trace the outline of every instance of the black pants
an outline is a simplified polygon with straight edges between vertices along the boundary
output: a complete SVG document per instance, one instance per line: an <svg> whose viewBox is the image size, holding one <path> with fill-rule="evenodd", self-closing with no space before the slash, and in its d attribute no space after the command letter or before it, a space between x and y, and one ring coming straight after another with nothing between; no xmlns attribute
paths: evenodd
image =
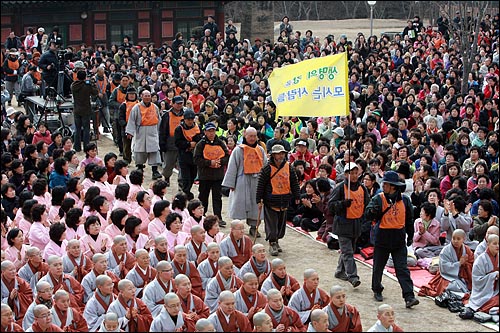
<svg viewBox="0 0 500 333"><path fill-rule="evenodd" d="M222 183L222 179L220 180L199 180L199 199L202 203L205 208L205 214L208 209L208 199L211 190L212 193L212 206L214 215L218 216L222 221L222 214L221 216L222 206L222 195L221 191Z"/></svg>
<svg viewBox="0 0 500 333"><path fill-rule="evenodd" d="M79 152L82 148L81 149L82 135L83 137L83 150L89 144L90 138L90 128L91 114L85 115L79 115L75 114L74 117L75 124L74 143L74 149Z"/></svg>
<svg viewBox="0 0 500 333"><path fill-rule="evenodd" d="M180 173L182 174L182 178L181 183L182 191L188 196L188 200L194 199L194 195L191 193L191 189L193 185L195 179L197 175L197 166L195 165L181 162L179 163L180 169Z"/></svg>
<svg viewBox="0 0 500 333"><path fill-rule="evenodd" d="M286 210L284 211L277 211L268 206L264 206L264 216L266 237L266 241L275 242L284 237L286 228L286 218L287 214Z"/></svg>
<svg viewBox="0 0 500 333"><path fill-rule="evenodd" d="M372 282L372 288L373 292L382 292L384 288L381 283L384 269L390 254L392 257L398 281L402 289L402 295L405 300L414 296L413 288L413 284L407 264L407 249L404 245L400 248L392 249L376 246L374 247Z"/></svg>

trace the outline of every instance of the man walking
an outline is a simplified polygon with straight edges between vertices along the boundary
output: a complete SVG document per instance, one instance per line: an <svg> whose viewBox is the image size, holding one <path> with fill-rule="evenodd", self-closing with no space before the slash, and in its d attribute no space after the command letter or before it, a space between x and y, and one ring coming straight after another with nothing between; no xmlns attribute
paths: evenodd
<svg viewBox="0 0 500 333"><path fill-rule="evenodd" d="M375 235L372 280L372 288L375 300L379 302L383 301L382 292L384 288L381 283L384 268L390 255L392 255L392 257L397 276L408 309L420 302L415 298L413 290L413 284L407 264L407 246L411 245L414 233L413 218L413 206L409 198L402 194L405 184L400 181L397 173L393 171L387 171L383 178L383 193L378 194L372 198L365 211L365 218L371 220L376 220L377 222L374 232Z"/></svg>
<svg viewBox="0 0 500 333"><path fill-rule="evenodd" d="M224 176L224 172L229 160L229 153L225 143L215 134L216 128L214 122L207 122L204 129L205 135L197 144L194 151L194 162L198 169L199 191L199 198L205 208L205 214L208 208L208 199L211 190L212 193L212 206L214 214L222 221L222 198L221 189Z"/></svg>
<svg viewBox="0 0 500 333"><path fill-rule="evenodd" d="M358 277L356 263L353 257L356 245L357 238L360 236L364 210L370 201L370 197L366 188L358 180L358 167L356 163L350 162L344 168L345 180L336 186L333 191L329 203L330 212L335 215L333 225L333 231L338 237L341 252L335 274L336 278L350 282L353 287L358 287L361 283Z"/></svg>
<svg viewBox="0 0 500 333"><path fill-rule="evenodd" d="M73 95L74 105L74 117L76 130L75 135L74 148L77 152L81 151L81 147L82 127L83 129L83 146L85 147L89 144L90 138L90 124L92 113L90 98L92 96L97 96L98 92L96 85L89 80L86 80L86 71L79 71L77 75L77 80L71 84L71 90Z"/></svg>
<svg viewBox="0 0 500 333"><path fill-rule="evenodd" d="M227 170L222 183L223 186L230 188L229 201L229 217L232 219L246 220L246 224L250 226L250 237L256 236L261 237L256 229L258 214L258 207L254 195L257 189L258 176L263 166L267 164L267 157L264 149L257 141L257 133L256 129L252 127L248 127L245 131L242 144L236 146L231 154L228 165Z"/></svg>
<svg viewBox="0 0 500 333"><path fill-rule="evenodd" d="M300 190L296 173L294 168L291 168L289 163L286 158L287 153L285 149L282 145L274 145L271 152L271 157L269 163L263 167L259 175L256 197L256 201L260 207L264 206L264 214L266 235L266 239L270 244L270 254L276 256L282 251L278 241L284 237L286 226L286 211L289 206L290 200L294 199L297 206L300 201Z"/></svg>
<svg viewBox="0 0 500 333"><path fill-rule="evenodd" d="M161 163L159 148L159 121L160 117L158 108L155 104L151 102L151 92L147 90L143 90L141 95L142 101L133 107L130 113L130 116L125 131L129 140L134 139L134 146L133 153L137 168L143 170L145 167L146 160L152 167L152 179L155 180L162 177L158 171L158 167Z"/></svg>

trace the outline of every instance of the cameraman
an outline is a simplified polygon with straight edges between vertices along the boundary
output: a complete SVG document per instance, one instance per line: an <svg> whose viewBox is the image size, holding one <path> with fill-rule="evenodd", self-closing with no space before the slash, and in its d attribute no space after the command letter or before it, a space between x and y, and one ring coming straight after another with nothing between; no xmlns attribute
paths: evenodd
<svg viewBox="0 0 500 333"><path fill-rule="evenodd" d="M49 40L49 49L45 52L44 52L40 58L38 65L42 72L42 79L44 80L47 87L53 87L57 89L58 62L59 63L57 55L58 47L58 43L54 40Z"/></svg>
<svg viewBox="0 0 500 333"><path fill-rule="evenodd" d="M85 71L77 71L77 80L71 84L71 91L73 95L74 103L74 118L76 130L75 129L74 144L74 148L77 152L81 152L81 141L82 125L83 127L83 143L85 148L90 140L90 123L92 115L91 102L91 96L98 96L98 90L95 82L87 79Z"/></svg>

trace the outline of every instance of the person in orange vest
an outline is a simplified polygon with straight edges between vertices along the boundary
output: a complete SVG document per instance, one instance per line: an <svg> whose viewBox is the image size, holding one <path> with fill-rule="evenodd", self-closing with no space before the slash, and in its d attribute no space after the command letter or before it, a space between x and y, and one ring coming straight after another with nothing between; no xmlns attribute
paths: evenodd
<svg viewBox="0 0 500 333"><path fill-rule="evenodd" d="M216 134L216 125L212 122L207 122L204 128L205 135L197 144L194 151L194 161L198 168L199 190L199 198L203 205L206 213L208 209L208 202L210 191L212 192L212 206L214 215L218 216L219 220L222 220L222 182L229 159L229 152L225 144Z"/></svg>
<svg viewBox="0 0 500 333"><path fill-rule="evenodd" d="M8 105L11 106L11 99L15 91L16 98L20 95L21 91L19 81L18 79L21 74L20 70L21 64L19 58L19 53L17 49L11 48L13 49L8 50L8 55L2 65L3 67L3 71L5 74L5 83L6 89L11 97L8 101ZM20 106L19 103L18 101L18 106Z"/></svg>
<svg viewBox="0 0 500 333"><path fill-rule="evenodd" d="M125 129L126 136L130 140L134 139L134 159L138 169L144 170L146 161L152 168L152 175L153 181L162 177L158 171L158 167L161 163L161 158L159 148L159 139L160 117L159 109L152 101L151 92L147 90L143 90L141 94L142 101L131 108L129 119Z"/></svg>
<svg viewBox="0 0 500 333"><path fill-rule="evenodd" d="M123 146L122 137L119 128L119 108L121 104L125 101L126 92L130 82L130 77L127 75L123 75L118 73L113 76L113 82L110 83L111 89L114 87L116 82L119 81L120 83L117 87L112 90L109 99L109 107L110 117L112 120L112 131L113 137L115 144L119 147L120 156L124 155L123 154Z"/></svg>
<svg viewBox="0 0 500 333"><path fill-rule="evenodd" d="M120 132L122 136L123 146L123 159L130 164L132 160L131 145L131 140L128 139L125 133L125 129L129 120L131 111L134 106L139 103L137 96L137 91L132 85L127 88L126 100L120 105L119 112L119 118Z"/></svg>
<svg viewBox="0 0 500 333"><path fill-rule="evenodd" d="M419 304L419 300L414 297L413 284L407 264L407 247L412 244L414 231L413 220L413 206L409 197L402 194L405 189L405 183L400 180L398 174L394 171L388 171L384 174L383 181L383 192L378 194L372 198L365 211L365 216L366 220L373 220L377 221L373 230L374 236L374 249L372 279L372 289L376 301L383 302L382 292L384 288L381 282L384 269L390 254L392 257L394 265L407 309Z"/></svg>
<svg viewBox="0 0 500 333"><path fill-rule="evenodd" d="M331 213L335 215L333 223L333 233L338 236L339 243L341 252L335 274L336 278L350 282L355 289L361 284L357 271L356 263L354 259L354 253L356 249L357 238L361 235L361 227L364 220L364 210L370 200L368 189L358 181L359 166L355 163L350 161L344 168L345 180L335 187L329 200L328 205ZM315 198L311 199L314 203Z"/></svg>
<svg viewBox="0 0 500 333"><path fill-rule="evenodd" d="M289 206L290 201L294 199L296 206L300 201L300 188L295 170L290 164L287 159L287 152L282 145L274 145L271 152L271 156L268 164L261 169L258 179L256 198L259 208L264 210L265 229L266 233L266 239L270 244L270 254L276 256L282 251L278 241L284 237L286 228L286 211Z"/></svg>
<svg viewBox="0 0 500 333"><path fill-rule="evenodd" d="M98 97L96 100L97 105L99 109L100 115L99 121L103 128L103 133L110 133L111 127L110 117L108 105L108 86L109 82L105 72L105 67L102 63L97 69L96 75L94 76L97 88L99 89Z"/></svg>

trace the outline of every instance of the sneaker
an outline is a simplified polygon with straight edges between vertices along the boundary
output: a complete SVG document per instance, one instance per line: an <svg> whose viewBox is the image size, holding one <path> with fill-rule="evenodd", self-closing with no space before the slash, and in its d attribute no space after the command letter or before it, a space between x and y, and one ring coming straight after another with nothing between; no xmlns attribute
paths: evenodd
<svg viewBox="0 0 500 333"><path fill-rule="evenodd" d="M407 299L406 302L406 308L410 308L414 306L419 304L419 300L414 297Z"/></svg>
<svg viewBox="0 0 500 333"><path fill-rule="evenodd" d="M374 299L378 302L382 302L384 298L383 297L381 292L375 292L374 295Z"/></svg>
<svg viewBox="0 0 500 333"><path fill-rule="evenodd" d="M277 246L278 252L281 252L279 253L283 252L282 248L280 247L279 242L276 242ZM260 235L258 232L257 238L261 237L260 236Z"/></svg>
<svg viewBox="0 0 500 333"><path fill-rule="evenodd" d="M343 272L336 272L334 275L335 278L345 281L348 281L348 279L347 275Z"/></svg>
<svg viewBox="0 0 500 333"><path fill-rule="evenodd" d="M278 256L278 249L276 243L272 243L271 242L270 247L269 253L273 256Z"/></svg>
<svg viewBox="0 0 500 333"><path fill-rule="evenodd" d="M226 227L227 223L221 219L219 222L219 226L222 227Z"/></svg>
<svg viewBox="0 0 500 333"><path fill-rule="evenodd" d="M158 171L154 171L156 172L153 172L152 179L154 180L161 179L162 177L162 176Z"/></svg>
<svg viewBox="0 0 500 333"><path fill-rule="evenodd" d="M355 277L357 278L355 278L352 280L350 282L353 287L354 288L358 287L361 283L362 282L358 279L360 278Z"/></svg>

